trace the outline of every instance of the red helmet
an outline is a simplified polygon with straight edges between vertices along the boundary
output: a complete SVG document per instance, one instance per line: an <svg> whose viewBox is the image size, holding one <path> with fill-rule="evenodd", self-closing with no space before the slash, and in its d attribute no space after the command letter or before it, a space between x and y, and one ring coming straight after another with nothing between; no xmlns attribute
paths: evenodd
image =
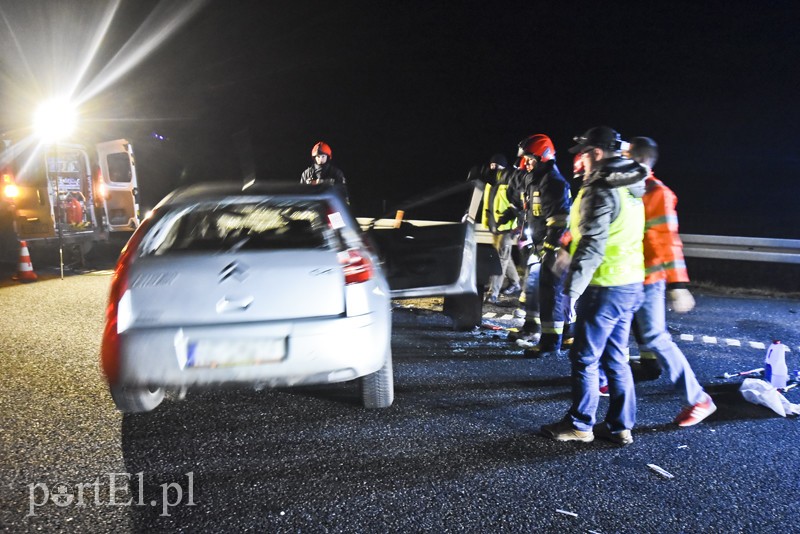
<svg viewBox="0 0 800 534"><path fill-rule="evenodd" d="M536 134L528 137L519 143L518 156L529 155L536 156L539 161L544 162L553 159L555 155L555 149L553 143L549 137L543 134Z"/></svg>
<svg viewBox="0 0 800 534"><path fill-rule="evenodd" d="M321 153L327 155L330 159L332 156L332 152L330 146L324 142L320 141L315 144L312 149L311 153L312 157L314 157Z"/></svg>

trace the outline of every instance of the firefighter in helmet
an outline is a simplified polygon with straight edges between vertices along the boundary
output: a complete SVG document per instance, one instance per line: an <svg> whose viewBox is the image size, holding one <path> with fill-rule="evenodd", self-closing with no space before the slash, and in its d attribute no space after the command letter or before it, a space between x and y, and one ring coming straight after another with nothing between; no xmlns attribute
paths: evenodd
<svg viewBox="0 0 800 534"><path fill-rule="evenodd" d="M562 293L564 276L557 274L555 266L556 254L561 246L561 239L567 227L571 202L569 185L556 166L554 145L550 138L543 134L535 134L520 141L518 155L522 157L523 167L514 173L509 182L508 197L512 204L500 221L519 216L524 219L527 232L532 240L532 249L528 261L528 274L525 291L526 320L521 332L516 336L518 344L526 348L526 357L537 357L547 353L554 353L561 349L568 303Z"/></svg>
<svg viewBox="0 0 800 534"><path fill-rule="evenodd" d="M310 184L331 183L345 186L346 182L343 172L331 163L332 155L332 151L330 147L327 143L321 141L312 146L311 155L314 163L304 171L301 176L300 182L304 184Z"/></svg>

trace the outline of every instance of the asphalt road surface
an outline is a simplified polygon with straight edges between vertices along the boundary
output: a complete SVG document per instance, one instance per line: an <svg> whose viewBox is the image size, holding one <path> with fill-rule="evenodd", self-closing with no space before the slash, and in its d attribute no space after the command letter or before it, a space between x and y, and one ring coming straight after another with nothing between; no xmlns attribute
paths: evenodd
<svg viewBox="0 0 800 534"><path fill-rule="evenodd" d="M675 336L720 409L704 423L682 430L670 423L682 406L666 378L637 384L638 418L632 446L622 449L601 441L586 444L556 443L538 435L539 427L562 417L570 402L567 355L528 361L497 326L512 327L511 307L495 307L484 329L454 333L447 318L432 309L398 306L394 312L395 405L385 411L362 410L355 384L275 390L230 389L190 391L184 400L169 398L153 413L126 417L116 412L99 372L98 357L103 314L110 274L101 271L0 288L0 528L10 532L246 532L762 532L797 531L800 518L800 422L744 401L737 389L742 379L720 379L722 373L760 367L766 350L758 346L778 337L790 346L789 370L800 368L799 301L727 297L696 293L698 308L686 316L670 316ZM798 387L786 393L789 401L800 403ZM657 474L647 464L658 465L673 478ZM608 401L601 400L601 417Z"/></svg>

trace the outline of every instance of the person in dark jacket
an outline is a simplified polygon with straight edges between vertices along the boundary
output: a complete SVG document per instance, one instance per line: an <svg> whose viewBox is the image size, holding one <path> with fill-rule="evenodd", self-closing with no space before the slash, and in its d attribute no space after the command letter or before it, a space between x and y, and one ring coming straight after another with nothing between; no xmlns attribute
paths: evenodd
<svg viewBox="0 0 800 534"><path fill-rule="evenodd" d="M500 226L496 220L503 215L509 204L507 196L508 179L511 174L506 170L507 160L503 154L494 154L488 165L481 173L482 180L486 183L484 193L481 223L490 230L493 237L493 245L498 252L501 266L501 274L490 277L490 286L486 301L493 304L497 303L505 278L509 279L509 285L502 293L509 296L516 294L521 290L519 275L512 256L512 247L516 236L517 222L515 218Z"/></svg>
<svg viewBox="0 0 800 534"><path fill-rule="evenodd" d="M346 182L345 177L342 171L331 163L332 155L332 151L329 145L321 141L313 145L311 153L314 163L301 174L300 183L309 185L325 183L329 183L339 185L347 198Z"/></svg>
<svg viewBox="0 0 800 534"><path fill-rule="evenodd" d="M560 240L567 228L571 201L569 185L556 167L554 146L548 135L536 134L525 139L519 145L519 155L523 157L524 166L513 174L509 182L508 197L512 205L500 221L517 216L524 218L533 248L528 260L529 268L525 291L525 303L526 319L521 333L516 336L518 344L526 349L525 357L537 357L560 350L566 321L567 302L562 292L564 278L553 271L557 252L561 246Z"/></svg>
<svg viewBox="0 0 800 534"><path fill-rule="evenodd" d="M644 262L643 243L645 216L643 203L644 181L650 171L647 167L621 156L621 141L618 133L609 127L595 127L576 139L577 145L570 152L580 152L586 169L582 186L573 204L570 215L571 252L564 290L572 302L577 302L577 317L574 342L570 350L572 389L572 404L563 420L542 427L542 433L553 440L590 442L597 436L622 446L633 443L631 431L635 423L636 403L633 379L626 351L633 315L643 301ZM606 374L610 391L609 409L603 422L595 424L600 393L599 378L601 368Z"/></svg>

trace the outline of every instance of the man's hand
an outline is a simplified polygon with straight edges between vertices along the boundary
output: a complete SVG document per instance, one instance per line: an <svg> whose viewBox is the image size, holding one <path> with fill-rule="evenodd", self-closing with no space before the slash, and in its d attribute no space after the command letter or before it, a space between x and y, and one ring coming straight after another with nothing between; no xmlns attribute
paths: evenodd
<svg viewBox="0 0 800 534"><path fill-rule="evenodd" d="M501 226L514 220L517 216L516 212L513 208L509 206L503 213L497 221L497 226Z"/></svg>
<svg viewBox="0 0 800 534"><path fill-rule="evenodd" d="M692 310L695 305L695 300L688 289L682 288L678 289L667 290L667 297L670 306L676 313L686 313Z"/></svg>
<svg viewBox="0 0 800 534"><path fill-rule="evenodd" d="M566 250L562 248L555 252L555 259L552 267L552 271L557 277L561 277L568 269L571 261L571 256Z"/></svg>
<svg viewBox="0 0 800 534"><path fill-rule="evenodd" d="M570 297L570 303L569 310L568 323L575 323L577 315L576 308L578 297Z"/></svg>

